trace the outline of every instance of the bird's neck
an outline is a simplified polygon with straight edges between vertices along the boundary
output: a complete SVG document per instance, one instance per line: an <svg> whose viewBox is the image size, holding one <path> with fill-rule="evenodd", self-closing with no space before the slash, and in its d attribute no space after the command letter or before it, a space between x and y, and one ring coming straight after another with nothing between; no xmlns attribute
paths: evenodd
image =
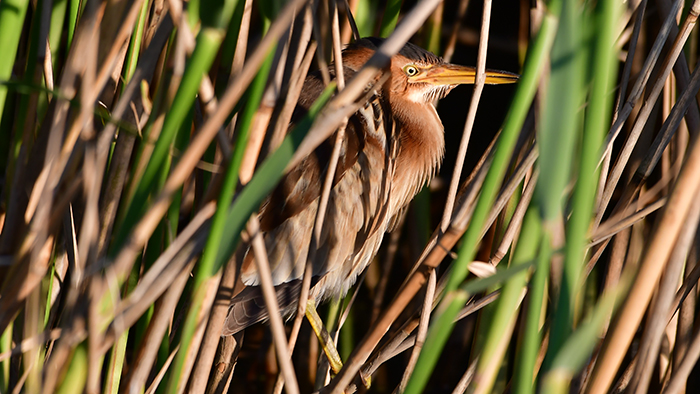
<svg viewBox="0 0 700 394"><path fill-rule="evenodd" d="M440 166L444 153L444 129L433 104L422 105L408 100L403 100L399 103L392 103L393 116L398 123L400 146L397 161L397 166L394 178L394 185L399 185L404 189L400 195L405 196L406 201L397 201L399 207L408 203L413 197L433 176Z"/></svg>

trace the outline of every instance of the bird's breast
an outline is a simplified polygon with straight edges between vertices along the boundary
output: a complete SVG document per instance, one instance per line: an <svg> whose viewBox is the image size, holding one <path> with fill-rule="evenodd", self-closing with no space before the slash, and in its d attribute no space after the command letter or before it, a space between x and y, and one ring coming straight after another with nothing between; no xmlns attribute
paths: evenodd
<svg viewBox="0 0 700 394"><path fill-rule="evenodd" d="M397 132L399 144L392 189L392 203L397 211L409 203L425 184L429 182L439 169L444 153L444 129L435 109L431 104L425 105L419 105L413 104L394 111L398 132Z"/></svg>

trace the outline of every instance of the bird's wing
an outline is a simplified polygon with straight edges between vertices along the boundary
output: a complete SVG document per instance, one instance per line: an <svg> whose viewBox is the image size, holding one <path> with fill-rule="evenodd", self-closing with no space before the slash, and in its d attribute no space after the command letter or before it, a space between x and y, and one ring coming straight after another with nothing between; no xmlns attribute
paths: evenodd
<svg viewBox="0 0 700 394"><path fill-rule="evenodd" d="M375 96L355 114L349 118L319 243L313 263L313 275L335 292L344 292L375 254L392 213L387 211L390 192L389 172L393 172L397 147L395 129L387 99ZM335 138L335 133L297 166L287 174L261 207L260 218L274 283L277 287L278 301L282 310L292 312L298 298L299 286L307 259L320 196ZM234 333L267 317L258 288L259 280L252 253L248 253L244 259L241 271L241 280L250 287L234 298L224 332Z"/></svg>
<svg viewBox="0 0 700 394"><path fill-rule="evenodd" d="M386 138L375 138L372 125L366 125L367 120L382 116L374 114L375 107L369 105L350 117L341 146L341 152L313 265L313 276L321 276L343 265L344 260L352 259L354 254L370 235L380 230L384 221L388 191L388 184L385 180L386 156ZM302 278L307 258L322 189L335 136L334 134L287 175L263 204L260 211L261 229L264 233L268 257L275 285ZM242 279L246 285L257 285L259 278L250 253L243 262Z"/></svg>
<svg viewBox="0 0 700 394"><path fill-rule="evenodd" d="M256 323L266 320L268 316L267 310L261 290L260 286L251 286L243 289L235 298L236 302L232 303L229 309L221 336L232 335ZM294 300L298 300L301 286L301 280L281 284L275 287L278 304L283 315L288 315L292 313L295 305Z"/></svg>

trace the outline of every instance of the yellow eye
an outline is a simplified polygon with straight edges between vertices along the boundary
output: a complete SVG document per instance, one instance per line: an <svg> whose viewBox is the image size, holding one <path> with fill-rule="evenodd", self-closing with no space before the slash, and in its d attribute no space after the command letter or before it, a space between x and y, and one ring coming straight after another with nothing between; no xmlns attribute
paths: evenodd
<svg viewBox="0 0 700 394"><path fill-rule="evenodd" d="M412 65L408 65L403 68L403 70L407 76L412 77L418 74L419 73L419 69L416 66Z"/></svg>

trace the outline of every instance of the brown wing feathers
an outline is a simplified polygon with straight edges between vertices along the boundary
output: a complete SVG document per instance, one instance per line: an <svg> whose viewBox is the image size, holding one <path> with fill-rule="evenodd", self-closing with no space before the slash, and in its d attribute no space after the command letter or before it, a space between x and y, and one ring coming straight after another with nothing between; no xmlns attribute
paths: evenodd
<svg viewBox="0 0 700 394"><path fill-rule="evenodd" d="M358 265L366 265L365 258L357 264L343 264L347 259L349 263L357 253L373 254L375 247L363 248L368 238L382 226L376 226L377 210L386 205L380 202L386 193L378 190L384 176L386 139L384 134L388 103L382 103L376 96L364 109L364 114L350 116L335 176L316 261L313 262L315 282L332 270L336 270L331 279L337 281L346 279ZM281 310L286 314L294 311L300 289L299 285L303 272L322 186L335 139L334 134L285 176L261 207L259 216L278 298ZM259 288L252 253L247 253L242 265L241 278L248 287L233 298L223 335L232 334L266 318L267 314ZM311 75L307 79L294 116L302 116L322 88L318 75ZM355 71L346 68L346 78L350 79ZM366 134L368 127L372 132ZM315 294L319 297L328 295Z"/></svg>

